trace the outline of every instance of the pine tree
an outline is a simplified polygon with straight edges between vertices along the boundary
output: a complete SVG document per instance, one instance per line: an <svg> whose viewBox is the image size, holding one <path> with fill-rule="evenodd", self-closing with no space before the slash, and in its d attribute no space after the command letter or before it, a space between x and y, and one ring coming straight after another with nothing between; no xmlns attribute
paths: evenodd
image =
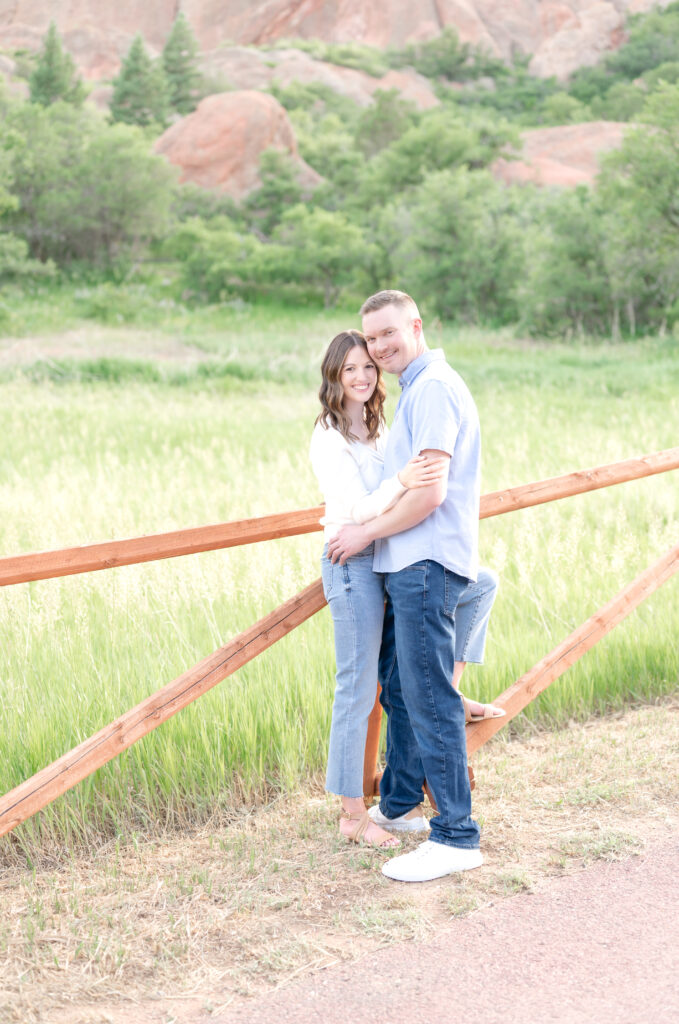
<svg viewBox="0 0 679 1024"><path fill-rule="evenodd" d="M152 61L146 51L141 34L137 34L121 66L120 72L113 84L113 95L110 108L112 120L143 126L156 125L165 126L168 109L168 87L161 61Z"/></svg>
<svg viewBox="0 0 679 1024"><path fill-rule="evenodd" d="M78 105L82 103L85 94L82 82L77 74L74 62L70 55L63 51L60 38L54 21L51 21L43 46L29 81L31 101L46 106L61 100Z"/></svg>
<svg viewBox="0 0 679 1024"><path fill-rule="evenodd" d="M198 69L198 45L188 21L181 11L176 17L162 53L162 60L168 85L170 107L184 116L194 110L200 98L201 75Z"/></svg>

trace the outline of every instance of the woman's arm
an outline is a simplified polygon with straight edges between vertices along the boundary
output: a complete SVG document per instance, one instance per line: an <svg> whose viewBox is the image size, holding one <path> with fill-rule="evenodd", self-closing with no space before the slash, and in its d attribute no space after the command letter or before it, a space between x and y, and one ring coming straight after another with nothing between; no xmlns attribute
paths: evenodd
<svg viewBox="0 0 679 1024"><path fill-rule="evenodd" d="M411 458L397 474L383 481L375 491L366 494L353 503L351 510L351 518L357 523L362 524L394 507L404 496L406 491L420 489L438 481L447 474L447 464L443 465L442 461L420 455Z"/></svg>
<svg viewBox="0 0 679 1024"><path fill-rule="evenodd" d="M343 526L338 533L329 543L328 555L333 562L339 560L343 565L347 558L362 550L375 539L387 537L411 528L421 522L442 503L446 496L447 484L447 470L451 458L446 452L430 450L422 453L437 461L441 460L446 468L446 473L444 477L425 487L410 491L393 507L364 524L351 524Z"/></svg>
<svg viewBox="0 0 679 1024"><path fill-rule="evenodd" d="M448 471L440 462L419 456L410 460L399 473L386 479L372 493L367 490L361 476L359 466L352 452L350 443L336 430L321 430L317 428L312 439L310 454L313 468L318 479L326 502L342 510L342 518L364 523L375 518L391 508L405 495L407 490L427 487Z"/></svg>

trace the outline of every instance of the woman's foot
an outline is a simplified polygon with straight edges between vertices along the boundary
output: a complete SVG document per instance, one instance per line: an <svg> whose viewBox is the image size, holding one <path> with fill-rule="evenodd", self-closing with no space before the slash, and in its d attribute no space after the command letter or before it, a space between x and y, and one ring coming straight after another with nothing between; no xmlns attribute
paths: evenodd
<svg viewBox="0 0 679 1024"><path fill-rule="evenodd" d="M362 811L350 810L343 808L341 813L339 827L340 834L347 840L372 846L382 849L394 848L400 845L400 840L383 829L370 819L364 805Z"/></svg>
<svg viewBox="0 0 679 1024"><path fill-rule="evenodd" d="M502 717L506 714L505 710L492 704L485 704L466 698L459 690L465 712L465 722L467 723Z"/></svg>

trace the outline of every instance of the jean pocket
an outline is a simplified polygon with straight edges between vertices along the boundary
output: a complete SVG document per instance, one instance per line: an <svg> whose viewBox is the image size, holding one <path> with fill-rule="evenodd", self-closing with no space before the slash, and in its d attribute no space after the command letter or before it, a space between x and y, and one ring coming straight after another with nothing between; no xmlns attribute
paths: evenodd
<svg viewBox="0 0 679 1024"><path fill-rule="evenodd" d="M427 572L428 560L424 559L406 566L398 572L405 574L408 573L417 573L422 574Z"/></svg>

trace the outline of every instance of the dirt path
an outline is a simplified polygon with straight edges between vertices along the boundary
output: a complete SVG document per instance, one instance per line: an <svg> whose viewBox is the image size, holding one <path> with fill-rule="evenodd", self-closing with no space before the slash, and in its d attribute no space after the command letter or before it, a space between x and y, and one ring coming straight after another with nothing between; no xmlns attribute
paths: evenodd
<svg viewBox="0 0 679 1024"><path fill-rule="evenodd" d="M478 870L416 886L393 883L380 874L384 854L339 841L336 803L315 788L264 807L234 809L226 818L176 832L140 835L75 852L55 848L28 865L20 849L6 843L0 865L0 1024L188 1024L373 1020L381 1022L448 1021L467 1011L481 1024L588 1021L621 1024L679 1019L677 984L679 838L679 701L662 702L555 731L496 739L475 756L475 813L481 822L484 865Z"/></svg>
<svg viewBox="0 0 679 1024"><path fill-rule="evenodd" d="M538 889L458 920L431 941L383 949L350 966L342 965L300 980L269 995L211 1018L221 1024L343 1024L347 1021L373 1020L388 1024L472 1019L487 1024L525 1024L529 1022L557 1022L561 1024L674 1024L679 1016L679 836L671 840L647 849L643 855L615 863L598 864L581 873L544 882Z"/></svg>

